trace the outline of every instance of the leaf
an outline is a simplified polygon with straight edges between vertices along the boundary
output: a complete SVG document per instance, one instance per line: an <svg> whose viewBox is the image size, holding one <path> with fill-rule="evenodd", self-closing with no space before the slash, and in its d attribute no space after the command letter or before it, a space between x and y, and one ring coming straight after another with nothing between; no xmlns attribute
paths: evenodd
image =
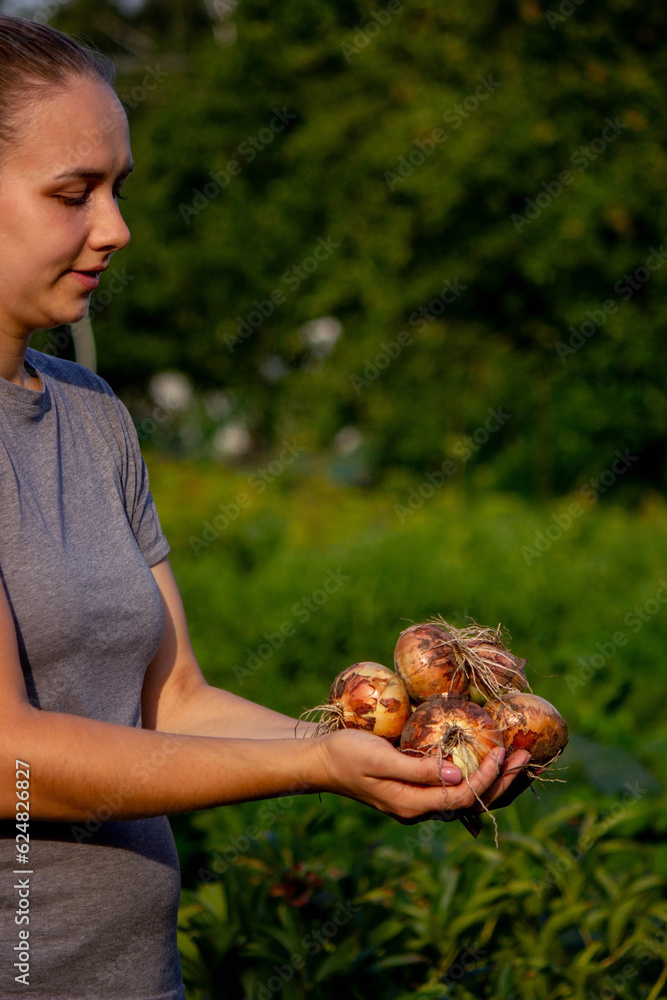
<svg viewBox="0 0 667 1000"><path fill-rule="evenodd" d="M321 983L350 965L359 952L359 945L356 937L349 937L340 943L336 948L335 952L327 956L320 964L313 977L313 983Z"/></svg>

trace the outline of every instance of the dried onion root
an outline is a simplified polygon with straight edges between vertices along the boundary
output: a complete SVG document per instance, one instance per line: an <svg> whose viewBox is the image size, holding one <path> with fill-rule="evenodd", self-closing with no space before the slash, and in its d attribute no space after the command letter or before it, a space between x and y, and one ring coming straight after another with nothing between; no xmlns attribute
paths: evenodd
<svg viewBox="0 0 667 1000"><path fill-rule="evenodd" d="M397 741L409 717L411 709L408 693L401 679L387 667L373 661L363 661L346 668L336 678L331 686L328 704L315 707L303 713L299 721L317 721L318 725L312 735L319 736L344 728L353 728L367 731L391 741Z"/></svg>
<svg viewBox="0 0 667 1000"><path fill-rule="evenodd" d="M449 761L461 770L463 778L470 788L469 776L474 773L490 751L503 745L503 738L493 717L484 709L470 701L468 697L445 697L434 695L417 707L406 724L401 737L400 750L410 756L436 755L439 768L443 760ZM497 824L493 816L496 846L498 842ZM486 812L490 811L478 795L474 793Z"/></svg>
<svg viewBox="0 0 667 1000"><path fill-rule="evenodd" d="M524 691L528 686L525 670L526 660L518 658L506 648L500 624L494 629L475 624L458 629L451 625L441 616L435 616L430 623L446 630L456 647L469 683L486 698L498 698L511 691Z"/></svg>

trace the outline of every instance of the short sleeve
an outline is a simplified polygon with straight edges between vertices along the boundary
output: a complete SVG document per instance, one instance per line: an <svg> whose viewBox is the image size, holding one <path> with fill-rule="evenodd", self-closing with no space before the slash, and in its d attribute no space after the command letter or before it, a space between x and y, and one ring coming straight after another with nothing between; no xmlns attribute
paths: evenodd
<svg viewBox="0 0 667 1000"><path fill-rule="evenodd" d="M148 472L140 448L138 437L131 417L127 409L120 399L114 395L113 398L122 423L125 452L122 472L125 507L128 519L139 547L149 566L154 566L168 555L171 547L162 530L156 505L150 492Z"/></svg>

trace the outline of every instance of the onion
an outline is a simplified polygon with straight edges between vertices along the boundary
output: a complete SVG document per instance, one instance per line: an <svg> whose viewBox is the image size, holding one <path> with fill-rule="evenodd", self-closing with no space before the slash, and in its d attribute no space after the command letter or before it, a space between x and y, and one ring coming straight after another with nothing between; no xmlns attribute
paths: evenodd
<svg viewBox="0 0 667 1000"><path fill-rule="evenodd" d="M440 760L446 759L459 768L465 780L478 769L480 764L492 749L503 746L503 739L492 716L484 709L470 701L467 697L443 696L436 695L429 698L416 708L407 722L401 737L400 750L411 756L428 755L437 755Z"/></svg>
<svg viewBox="0 0 667 1000"><path fill-rule="evenodd" d="M493 629L473 624L458 630L439 615L429 622L412 626L400 634L394 654L394 664L397 672L402 678L413 701L418 704L434 694L459 695L467 693L470 685L477 689L484 698L497 697L514 690L523 690L528 686L524 669L527 660L518 658L504 646L500 625Z"/></svg>
<svg viewBox="0 0 667 1000"><path fill-rule="evenodd" d="M469 667L472 681L485 696L490 697L497 694L501 691L512 689L519 691L525 690L528 685L524 668L527 661L516 657L500 641L494 642L483 640L472 639L467 641L467 646L472 653L482 661L483 667L481 673L478 666L473 665ZM493 677L489 679L489 672Z"/></svg>
<svg viewBox="0 0 667 1000"><path fill-rule="evenodd" d="M398 740L411 711L408 693L402 681L392 670L376 662L362 661L346 668L335 679L330 689L329 703L307 711L302 715L303 719L320 712L319 723L313 735L320 735L343 728L361 729L392 741Z"/></svg>
<svg viewBox="0 0 667 1000"><path fill-rule="evenodd" d="M565 721L552 704L537 695L526 693L514 693L486 703L486 708L502 732L504 744L508 755L516 750L525 749L531 754L530 766L537 765L541 768L546 767L560 756L568 742L568 728Z"/></svg>
<svg viewBox="0 0 667 1000"><path fill-rule="evenodd" d="M400 634L394 651L394 663L397 674L403 681L412 700L418 704L435 694L455 696L467 693L468 682L461 645L449 631L435 623L425 623L411 626Z"/></svg>
<svg viewBox="0 0 667 1000"><path fill-rule="evenodd" d="M500 623L495 629L481 626L474 622L469 626L459 629L451 625L441 616L436 616L432 622L447 630L461 660L470 685L477 689L484 698L499 697L508 692L525 689L528 685L524 669L527 660L517 658L506 647L503 641L503 633Z"/></svg>

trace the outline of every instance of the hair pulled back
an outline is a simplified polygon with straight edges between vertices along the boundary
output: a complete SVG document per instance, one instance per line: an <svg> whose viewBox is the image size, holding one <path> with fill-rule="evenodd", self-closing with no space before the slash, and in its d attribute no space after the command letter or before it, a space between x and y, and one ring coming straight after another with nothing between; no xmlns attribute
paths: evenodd
<svg viewBox="0 0 667 1000"><path fill-rule="evenodd" d="M111 60L104 54L89 48L51 26L19 17L0 15L0 157L4 148L16 142L22 128L29 122L32 109L46 96L52 96L56 91L64 89L73 78L86 78L103 82L113 87L115 79L115 69Z"/></svg>

